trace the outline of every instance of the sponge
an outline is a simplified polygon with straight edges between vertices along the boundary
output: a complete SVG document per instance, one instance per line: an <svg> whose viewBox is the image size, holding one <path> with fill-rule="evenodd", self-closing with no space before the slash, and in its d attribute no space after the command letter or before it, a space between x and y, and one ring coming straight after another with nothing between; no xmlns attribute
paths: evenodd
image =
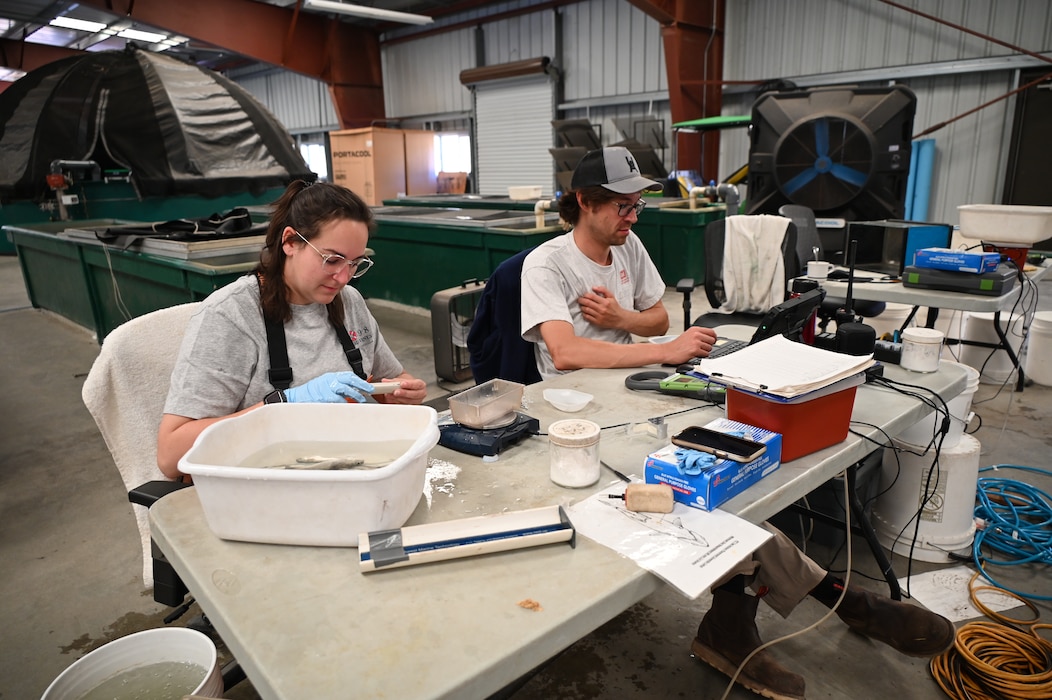
<svg viewBox="0 0 1052 700"><path fill-rule="evenodd" d="M674 507L673 490L668 484L646 484L632 483L627 485L623 495L610 494L609 498L622 498L626 504L626 509L636 512L671 513Z"/></svg>

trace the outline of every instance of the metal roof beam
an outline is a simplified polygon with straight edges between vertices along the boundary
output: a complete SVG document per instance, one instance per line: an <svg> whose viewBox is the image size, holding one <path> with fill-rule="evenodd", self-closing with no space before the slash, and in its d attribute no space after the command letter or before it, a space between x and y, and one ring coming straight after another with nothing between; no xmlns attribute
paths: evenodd
<svg viewBox="0 0 1052 700"><path fill-rule="evenodd" d="M286 8L247 0L80 0L82 4L105 10L138 22L227 49L238 54L324 81L328 86L342 128L366 127L374 120L384 118L382 75L378 35L347 23L320 15L300 12L296 6Z"/></svg>

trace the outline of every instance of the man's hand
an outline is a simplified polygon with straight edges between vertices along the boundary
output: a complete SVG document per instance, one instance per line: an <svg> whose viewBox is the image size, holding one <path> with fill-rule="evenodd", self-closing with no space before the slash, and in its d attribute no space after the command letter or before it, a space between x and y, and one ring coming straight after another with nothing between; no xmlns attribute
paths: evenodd
<svg viewBox="0 0 1052 700"><path fill-rule="evenodd" d="M663 361L670 364L679 364L684 363L695 357L706 357L712 349L717 337L714 329L691 326L674 340L661 346L668 350L668 357Z"/></svg>
<svg viewBox="0 0 1052 700"><path fill-rule="evenodd" d="M624 309L619 305L614 296L608 289L602 286L596 286L588 293L578 298L578 302L585 320L599 327L615 329L624 329Z"/></svg>

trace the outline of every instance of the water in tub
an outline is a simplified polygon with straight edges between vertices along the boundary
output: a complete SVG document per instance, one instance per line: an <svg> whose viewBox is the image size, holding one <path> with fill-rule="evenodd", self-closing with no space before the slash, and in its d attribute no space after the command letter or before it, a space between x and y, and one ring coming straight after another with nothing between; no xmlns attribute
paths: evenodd
<svg viewBox="0 0 1052 700"><path fill-rule="evenodd" d="M381 441L288 441L271 444L245 458L238 466L259 468L333 470L358 469L373 469L386 466L409 450L414 441L405 439Z"/></svg>
<svg viewBox="0 0 1052 700"><path fill-rule="evenodd" d="M81 700L103 700L143 698L150 698L154 700L179 700L193 691L207 675L207 671L201 666L189 662L175 661L165 661L137 667L117 673L81 697Z"/></svg>

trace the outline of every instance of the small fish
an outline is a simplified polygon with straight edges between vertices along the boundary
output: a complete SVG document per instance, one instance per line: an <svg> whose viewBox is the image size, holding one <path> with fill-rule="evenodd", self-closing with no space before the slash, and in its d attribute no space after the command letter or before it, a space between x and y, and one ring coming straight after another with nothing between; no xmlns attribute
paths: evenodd
<svg viewBox="0 0 1052 700"><path fill-rule="evenodd" d="M299 457L294 463L273 465L266 468L305 470L309 469L318 470L375 469L389 465L392 460L380 460L369 462L361 458L353 457L341 457L331 458L320 456Z"/></svg>

